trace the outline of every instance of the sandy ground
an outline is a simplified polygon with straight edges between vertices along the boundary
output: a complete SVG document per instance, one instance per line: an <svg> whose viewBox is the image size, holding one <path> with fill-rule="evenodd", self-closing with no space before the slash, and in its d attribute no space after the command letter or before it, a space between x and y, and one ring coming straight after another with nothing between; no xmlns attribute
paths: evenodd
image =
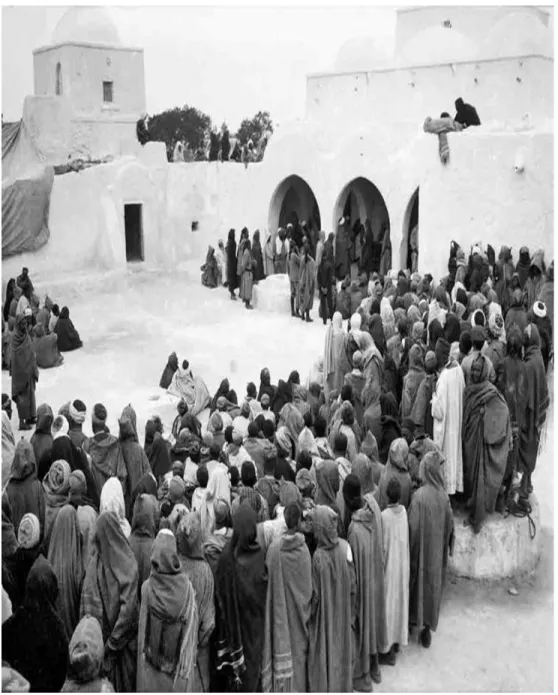
<svg viewBox="0 0 558 695"><path fill-rule="evenodd" d="M141 438L147 417L159 412L168 428L174 415L174 405L157 385L169 354L175 350L181 360L187 357L195 374L202 376L212 394L226 375L241 398L250 379L258 385L260 368L268 366L274 383L297 368L303 381L323 347L325 329L319 320L310 325L290 317L246 311L240 302L231 302L224 290L209 290L200 286L199 273L185 272L171 275L137 272L130 275L122 291L110 294L92 293L68 301L72 318L86 346L75 353L66 353L63 367L41 372L36 403L48 402L55 411L66 401L80 397L87 405L89 414L94 403L101 402L109 409L108 424L113 432L117 430L117 417L128 402L137 410ZM541 528L537 529L543 555L537 573L512 584L520 591L517 597L507 593L513 582L486 584L449 578L447 585L438 628L429 651L419 646L415 634L400 656L396 667L382 667L382 684L374 687L379 692L398 691L551 691L553 687L553 485L553 449L554 427L550 424L544 449L535 474L535 488L541 507ZM2 371L2 392L9 392L9 376ZM61 293L53 298L62 304L66 298ZM312 313L317 320L317 307Z"/></svg>

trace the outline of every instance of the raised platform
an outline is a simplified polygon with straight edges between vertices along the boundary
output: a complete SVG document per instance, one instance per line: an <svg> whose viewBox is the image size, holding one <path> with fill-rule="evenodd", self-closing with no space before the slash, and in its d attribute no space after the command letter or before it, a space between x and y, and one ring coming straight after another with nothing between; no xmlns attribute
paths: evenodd
<svg viewBox="0 0 558 695"><path fill-rule="evenodd" d="M539 540L540 536L540 511L538 502L535 496L531 494L530 501L532 508L531 517L536 525L536 536L531 540L529 519L493 514L485 522L479 534L475 535L470 526L465 525L466 516L464 512L459 511L454 514L455 534L455 545L453 555L449 559L449 571L458 576L475 579L496 580L515 576L535 570L540 554Z"/></svg>
<svg viewBox="0 0 558 695"><path fill-rule="evenodd" d="M256 310L284 314L290 315L290 282L287 274L281 274L277 275L271 275L253 287L253 305Z"/></svg>

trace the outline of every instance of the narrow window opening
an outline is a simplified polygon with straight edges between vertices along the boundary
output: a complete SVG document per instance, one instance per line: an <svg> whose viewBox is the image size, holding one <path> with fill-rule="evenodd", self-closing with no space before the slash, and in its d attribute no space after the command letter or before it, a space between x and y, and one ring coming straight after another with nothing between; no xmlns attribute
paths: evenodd
<svg viewBox="0 0 558 695"><path fill-rule="evenodd" d="M103 81L103 99L104 103L113 103L113 81Z"/></svg>
<svg viewBox="0 0 558 695"><path fill-rule="evenodd" d="M61 66L59 61L56 66L55 92L56 96L61 96L63 92Z"/></svg>

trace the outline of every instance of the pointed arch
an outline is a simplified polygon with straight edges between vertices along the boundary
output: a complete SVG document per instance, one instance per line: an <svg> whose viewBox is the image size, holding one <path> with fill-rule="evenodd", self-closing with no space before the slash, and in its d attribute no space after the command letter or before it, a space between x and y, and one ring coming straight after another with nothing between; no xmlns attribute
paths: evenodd
<svg viewBox="0 0 558 695"><path fill-rule="evenodd" d="M289 223L296 225L304 220L314 229L321 230L321 216L315 195L307 182L298 175L291 175L284 179L276 188L271 198L268 217L269 230L273 233L279 227L284 227Z"/></svg>

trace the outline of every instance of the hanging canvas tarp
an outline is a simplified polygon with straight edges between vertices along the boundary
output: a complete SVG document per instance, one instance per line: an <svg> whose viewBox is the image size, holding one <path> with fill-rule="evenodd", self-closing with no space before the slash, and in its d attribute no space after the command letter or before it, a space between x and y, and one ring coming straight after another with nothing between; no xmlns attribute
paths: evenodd
<svg viewBox="0 0 558 695"><path fill-rule="evenodd" d="M2 124L2 254L4 259L24 252L32 252L38 250L48 242L50 235L48 225L50 199L54 176L54 170L44 163L25 127L24 122Z"/></svg>

